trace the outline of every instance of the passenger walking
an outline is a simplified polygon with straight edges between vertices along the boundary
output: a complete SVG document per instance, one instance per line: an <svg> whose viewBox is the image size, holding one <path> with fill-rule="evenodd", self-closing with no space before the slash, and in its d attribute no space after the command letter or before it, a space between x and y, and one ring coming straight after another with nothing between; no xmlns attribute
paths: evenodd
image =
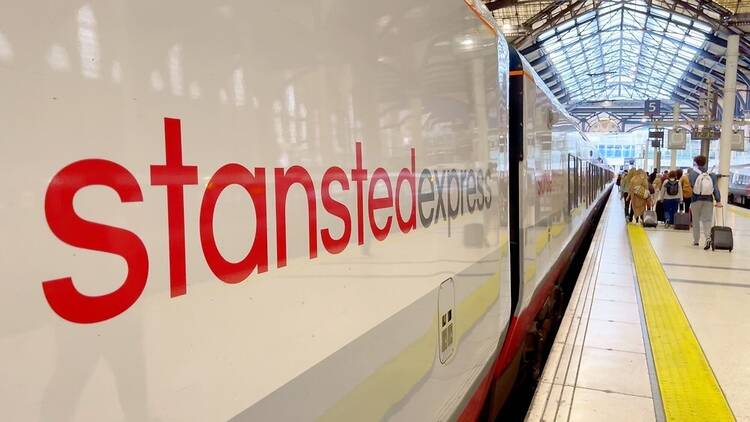
<svg viewBox="0 0 750 422"><path fill-rule="evenodd" d="M695 157L693 161L694 167L688 171L687 175L693 192L690 208L692 216L693 228L693 245L698 247L700 239L701 225L706 241L704 250L708 250L711 246L711 239L710 234L712 225L713 213L713 207L722 207L720 195L718 188L716 175L707 173L707 157L700 155Z"/></svg>
<svg viewBox="0 0 750 422"><path fill-rule="evenodd" d="M662 199L661 190L663 185L663 181L660 174L659 176L658 174L652 185L653 188L651 192L653 193L651 200L655 205L655 209L657 217L657 221L665 222L664 205Z"/></svg>
<svg viewBox="0 0 750 422"><path fill-rule="evenodd" d="M621 182L621 186L622 196L624 200L624 209L626 217L631 217L630 206L630 199L629 190L630 180L634 175L636 171L633 167L623 177Z"/></svg>
<svg viewBox="0 0 750 422"><path fill-rule="evenodd" d="M683 191L680 180L677 177L676 171L669 171L667 180L661 188L660 193L661 200L663 201L664 214L665 218L665 226L668 227L674 224L674 216L677 211L679 204L683 198Z"/></svg>
<svg viewBox="0 0 750 422"><path fill-rule="evenodd" d="M650 203L651 196L649 188L648 175L644 170L640 169L634 173L629 182L629 193L631 213L629 216L629 221L639 222L641 219L644 212Z"/></svg>
<svg viewBox="0 0 750 422"><path fill-rule="evenodd" d="M689 213L693 192L692 187L689 180L687 173L684 173L682 169L677 169L677 178L680 180L683 191L683 201L685 208Z"/></svg>
<svg viewBox="0 0 750 422"><path fill-rule="evenodd" d="M664 182L661 177L656 177L656 178L653 183L653 185L654 189L657 194L661 191L662 186Z"/></svg>

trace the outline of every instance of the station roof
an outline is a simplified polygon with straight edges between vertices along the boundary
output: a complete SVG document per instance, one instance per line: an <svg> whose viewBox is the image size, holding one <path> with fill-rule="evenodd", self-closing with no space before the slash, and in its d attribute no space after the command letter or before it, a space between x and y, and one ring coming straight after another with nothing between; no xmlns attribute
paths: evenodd
<svg viewBox="0 0 750 422"><path fill-rule="evenodd" d="M553 0L538 1L485 0L511 43L520 50L547 84L551 91L575 114L577 109L591 112L591 108L601 102L631 104L634 100L655 99L680 102L689 116L697 114L700 96L706 92L709 79L714 81L714 87L722 90L724 77L724 58L728 34L741 34L738 83L750 86L750 37L747 32L750 21L750 2L733 0L718 2L702 0ZM738 108L747 109L747 99L739 95Z"/></svg>

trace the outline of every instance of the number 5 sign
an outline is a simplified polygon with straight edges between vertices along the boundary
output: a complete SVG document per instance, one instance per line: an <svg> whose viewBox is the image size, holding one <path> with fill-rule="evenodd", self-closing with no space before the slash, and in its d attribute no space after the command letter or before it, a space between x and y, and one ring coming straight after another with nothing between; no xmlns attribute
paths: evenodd
<svg viewBox="0 0 750 422"><path fill-rule="evenodd" d="M661 104L660 100L645 100L644 108L645 108L644 114L651 117L655 116L660 115Z"/></svg>

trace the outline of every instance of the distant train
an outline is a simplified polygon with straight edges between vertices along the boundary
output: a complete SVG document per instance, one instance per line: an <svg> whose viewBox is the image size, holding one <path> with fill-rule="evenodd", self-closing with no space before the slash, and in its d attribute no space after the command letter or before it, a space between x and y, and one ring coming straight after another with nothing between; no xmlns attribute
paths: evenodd
<svg viewBox="0 0 750 422"><path fill-rule="evenodd" d="M119 4L8 0L0 35L3 132L0 269L0 354L3 358L0 405L6 420L370 420L491 420L503 405L528 355L538 347L562 298L558 286L608 197L614 174L527 62L509 46L480 0L385 0L373 2L256 1L227 3L133 1Z"/></svg>
<svg viewBox="0 0 750 422"><path fill-rule="evenodd" d="M729 190L728 202L743 206L750 206L750 164L743 164L730 167Z"/></svg>

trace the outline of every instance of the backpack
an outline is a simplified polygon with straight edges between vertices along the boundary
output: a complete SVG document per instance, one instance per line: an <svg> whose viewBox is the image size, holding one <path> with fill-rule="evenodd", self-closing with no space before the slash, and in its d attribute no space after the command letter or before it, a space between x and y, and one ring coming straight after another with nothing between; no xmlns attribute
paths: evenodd
<svg viewBox="0 0 750 422"><path fill-rule="evenodd" d="M694 193L698 195L705 196L712 195L714 190L714 186L713 181L711 177L707 172L703 172L697 177L694 188Z"/></svg>
<svg viewBox="0 0 750 422"><path fill-rule="evenodd" d="M693 195L693 191L688 179L687 176L682 176L684 177L680 180L682 181L683 195L684 198L691 198Z"/></svg>
<svg viewBox="0 0 750 422"><path fill-rule="evenodd" d="M676 181L669 180L666 184L666 193L671 196L675 196L679 194L679 183Z"/></svg>

